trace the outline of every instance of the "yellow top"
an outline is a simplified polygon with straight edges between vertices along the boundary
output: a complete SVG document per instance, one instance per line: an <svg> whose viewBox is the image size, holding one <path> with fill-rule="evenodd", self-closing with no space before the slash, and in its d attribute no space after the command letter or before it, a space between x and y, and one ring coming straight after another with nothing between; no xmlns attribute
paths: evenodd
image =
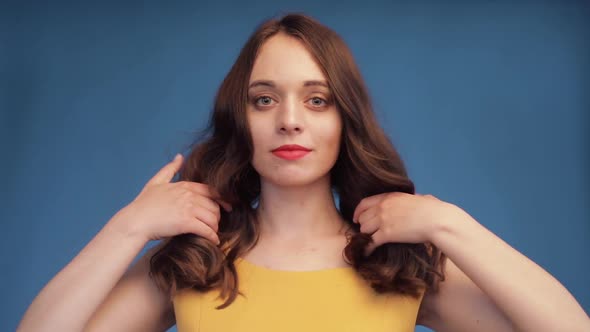
<svg viewBox="0 0 590 332"><path fill-rule="evenodd" d="M414 331L418 310L423 297L423 292L419 299L392 293L380 294L374 291L356 272L352 267L342 267L319 270L301 271L274 270L254 264L238 257L235 262L239 280L239 289L246 296L238 295L234 302L224 309L214 309L223 302L218 290L202 293L192 290L183 290L174 297L173 302L178 332L209 332L218 331L229 332L238 331L245 332L296 331L300 332L329 331L350 332L354 331L391 332L409 332Z"/></svg>

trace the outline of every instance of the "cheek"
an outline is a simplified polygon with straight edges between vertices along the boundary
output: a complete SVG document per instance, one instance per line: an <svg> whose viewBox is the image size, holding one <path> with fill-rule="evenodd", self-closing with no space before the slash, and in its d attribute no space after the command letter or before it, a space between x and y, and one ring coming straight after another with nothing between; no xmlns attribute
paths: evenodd
<svg viewBox="0 0 590 332"><path fill-rule="evenodd" d="M331 149L338 148L339 146L342 130L341 123L339 119L332 119L319 128L319 135L321 139L324 144Z"/></svg>
<svg viewBox="0 0 590 332"><path fill-rule="evenodd" d="M264 135L263 129L264 131L264 126L260 124L260 121L253 120L250 116L247 118L248 122L248 126L253 144L254 152L255 153L261 148L260 145L264 140L263 134Z"/></svg>
<svg viewBox="0 0 590 332"><path fill-rule="evenodd" d="M259 131L253 130L252 130L251 134L253 146L253 154L255 159L261 152L264 148L264 144L265 140L261 135Z"/></svg>
<svg viewBox="0 0 590 332"><path fill-rule="evenodd" d="M253 146L252 163L255 168L263 167L268 162L267 158L270 158L270 151L272 148L272 134L268 132L268 127L263 125L255 125L250 127L250 134Z"/></svg>

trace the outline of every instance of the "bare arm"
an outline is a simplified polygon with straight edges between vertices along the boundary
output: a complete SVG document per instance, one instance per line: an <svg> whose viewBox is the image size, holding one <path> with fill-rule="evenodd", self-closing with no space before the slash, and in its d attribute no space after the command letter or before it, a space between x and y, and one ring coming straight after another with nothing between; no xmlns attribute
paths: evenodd
<svg viewBox="0 0 590 332"><path fill-rule="evenodd" d="M126 228L125 215L126 210L122 209L105 226L82 250L74 259L70 262L46 285L29 306L17 329L18 332L35 331L82 331L89 319L123 275L133 260L142 249L147 241Z"/></svg>
<svg viewBox="0 0 590 332"><path fill-rule="evenodd" d="M460 213L441 225L441 231L436 236L435 244L453 260L448 268L449 280L442 283L441 291L425 301L424 324L437 331L498 331L501 326L501 331L590 331L590 319L568 290L552 276L535 263L514 249L480 224L463 210L454 209Z"/></svg>
<svg viewBox="0 0 590 332"><path fill-rule="evenodd" d="M504 332L515 331L514 327L505 315L479 287L457 267L451 259L447 259L445 266L445 281L441 282L437 293L427 292L422 301L416 325L424 325L435 331L440 332L450 331L455 332L468 331L489 332L500 331Z"/></svg>
<svg viewBox="0 0 590 332"><path fill-rule="evenodd" d="M173 306L168 295L160 291L149 276L149 262L154 253L167 242L163 242L147 251L125 274L91 318L84 331L88 332L143 331L141 332L154 331L162 332L167 330L175 324Z"/></svg>

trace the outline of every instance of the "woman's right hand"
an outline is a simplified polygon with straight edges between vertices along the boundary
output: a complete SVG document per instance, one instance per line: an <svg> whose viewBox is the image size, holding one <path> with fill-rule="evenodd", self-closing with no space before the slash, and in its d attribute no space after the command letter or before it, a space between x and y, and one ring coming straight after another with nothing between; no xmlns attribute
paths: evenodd
<svg viewBox="0 0 590 332"><path fill-rule="evenodd" d="M126 222L132 223L131 228L137 233L149 240L156 240L181 234L190 233L198 235L211 240L214 244L219 244L219 238L217 234L220 217L220 204L227 211L231 211L231 206L220 198L219 194L204 184L190 181L185 181L170 183L174 176L180 169L183 162L183 156L179 153L173 160L162 168L149 180L136 198L124 208Z"/></svg>

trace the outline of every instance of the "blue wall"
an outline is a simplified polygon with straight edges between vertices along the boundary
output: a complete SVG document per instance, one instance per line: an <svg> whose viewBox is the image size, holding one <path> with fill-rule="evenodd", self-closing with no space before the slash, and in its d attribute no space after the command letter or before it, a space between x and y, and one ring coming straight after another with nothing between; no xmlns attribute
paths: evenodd
<svg viewBox="0 0 590 332"><path fill-rule="evenodd" d="M0 112L2 187L0 199L3 236L0 250L2 254L0 331L12 331L39 290L78 253L116 211L132 200L151 175L192 140L193 133L205 124L217 88L255 25L275 13L302 9L340 33L350 46L368 84L379 118L404 158L420 193L429 193L463 207L480 222L559 279L589 312L590 194L590 6L583 2L470 2L435 2L380 4L356 3L332 5L302 0L295 6L273 0L233 4L218 0L214 6L183 2L129 2L122 4L64 4L2 3L0 9Z"/></svg>

